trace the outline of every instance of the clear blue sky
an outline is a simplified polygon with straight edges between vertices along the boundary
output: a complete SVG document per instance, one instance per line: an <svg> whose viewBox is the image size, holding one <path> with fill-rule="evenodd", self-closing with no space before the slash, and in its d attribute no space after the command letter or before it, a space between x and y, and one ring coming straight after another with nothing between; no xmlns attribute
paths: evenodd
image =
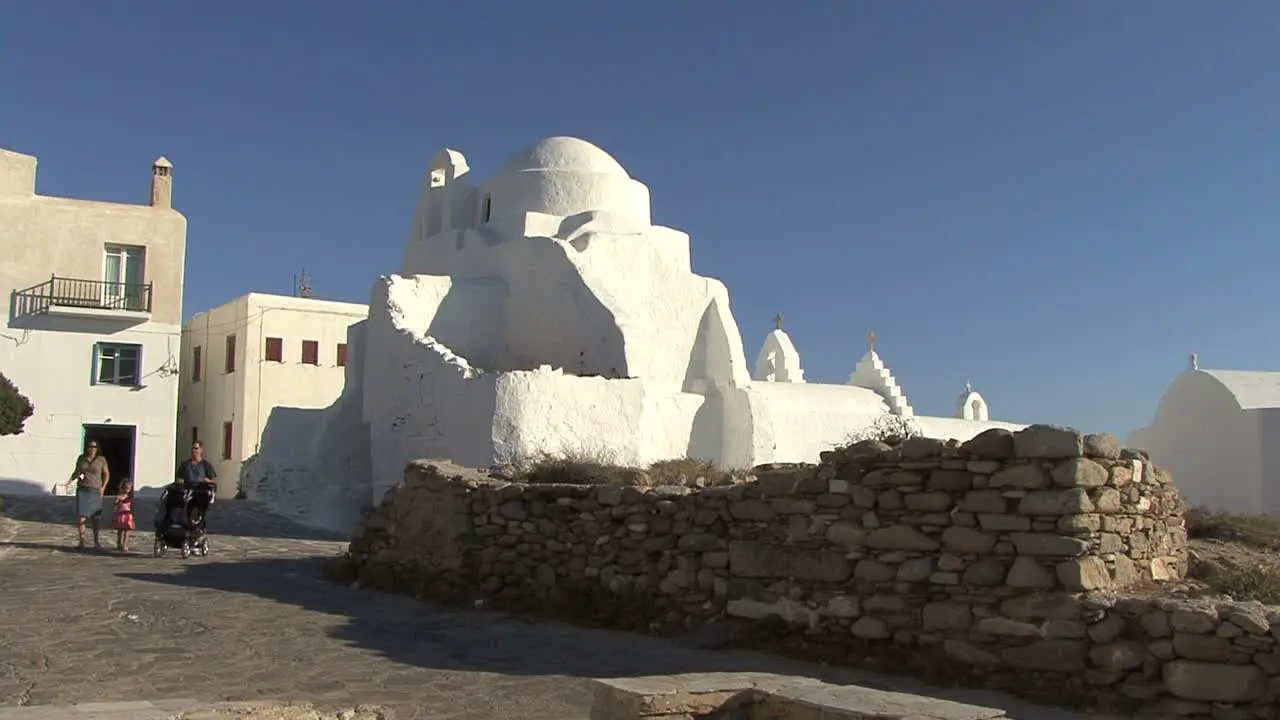
<svg viewBox="0 0 1280 720"><path fill-rule="evenodd" d="M251 290L289 293L294 273L305 267L323 297L364 302L377 275L396 271L427 162L445 144L465 152L478 179L487 177L509 154L543 135L575 134L603 146L652 189L655 221L691 232L695 270L727 282L752 362L775 313L784 313L811 380L841 381L863 352L869 329L920 413L947 414L967 378L984 392L1000 419L1053 422L1120 433L1147 422L1164 388L1194 349L1207 367L1278 369L1280 312L1274 299L1280 225L1280 3L1274 0L854 1L483 2L286 0L201 3L44 1L0 5L0 146L40 156L40 193L145 203L151 159L163 153L175 163L175 204L189 219L186 316Z"/></svg>

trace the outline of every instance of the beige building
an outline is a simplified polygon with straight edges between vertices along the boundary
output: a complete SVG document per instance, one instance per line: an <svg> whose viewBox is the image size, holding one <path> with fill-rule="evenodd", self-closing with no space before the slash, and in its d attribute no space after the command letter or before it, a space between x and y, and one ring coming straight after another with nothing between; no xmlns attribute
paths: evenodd
<svg viewBox="0 0 1280 720"><path fill-rule="evenodd" d="M238 481L242 464L258 451L263 433L270 424L277 435L289 436L290 410L311 410L329 407L344 389L348 327L367 318L367 306L310 298L251 293L194 317L183 327L181 349L184 364L179 393L179 451L186 453L192 440L200 439L222 478ZM233 495L237 483L223 481L218 492ZM298 437L298 445L309 443L311 437Z"/></svg>
<svg viewBox="0 0 1280 720"><path fill-rule="evenodd" d="M0 437L0 492L63 490L86 439L98 439L114 480L130 477L138 487L163 486L173 478L181 318L187 221L172 205L172 165L162 157L152 165L150 204L135 205L45 196L36 193L37 158L0 148L0 279L4 327L0 332L0 368L34 404L35 412L20 435Z"/></svg>

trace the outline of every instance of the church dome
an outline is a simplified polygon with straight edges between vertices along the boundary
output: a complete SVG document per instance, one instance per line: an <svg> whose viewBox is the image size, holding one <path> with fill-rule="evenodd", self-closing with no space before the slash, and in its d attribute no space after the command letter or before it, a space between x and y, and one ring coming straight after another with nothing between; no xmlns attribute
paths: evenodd
<svg viewBox="0 0 1280 720"><path fill-rule="evenodd" d="M628 173L617 160L604 150L587 141L575 137L557 136L543 139L524 149L511 158L503 167L502 172L520 172L553 170L572 171L629 177Z"/></svg>
<svg viewBox="0 0 1280 720"><path fill-rule="evenodd" d="M487 219L519 218L530 212L562 217L569 217L589 212L608 213L622 218L634 225L647 226L651 223L649 188L631 178L622 165L608 153L589 142L578 138L558 136L543 139L527 147L512 157L484 188L483 207L489 208L483 216Z"/></svg>

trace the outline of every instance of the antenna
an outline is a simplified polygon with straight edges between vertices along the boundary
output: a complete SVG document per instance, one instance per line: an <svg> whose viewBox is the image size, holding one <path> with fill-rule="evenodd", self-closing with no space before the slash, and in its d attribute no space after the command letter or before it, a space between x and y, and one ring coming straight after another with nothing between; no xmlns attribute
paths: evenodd
<svg viewBox="0 0 1280 720"><path fill-rule="evenodd" d="M313 289L311 285L310 280L304 268L300 274L294 276L294 296L299 297L309 298L313 297Z"/></svg>

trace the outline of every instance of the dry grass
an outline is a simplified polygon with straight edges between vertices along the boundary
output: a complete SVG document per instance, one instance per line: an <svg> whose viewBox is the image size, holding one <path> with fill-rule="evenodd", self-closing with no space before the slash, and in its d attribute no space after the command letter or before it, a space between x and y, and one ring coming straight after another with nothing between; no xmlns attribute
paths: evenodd
<svg viewBox="0 0 1280 720"><path fill-rule="evenodd" d="M1186 517L1188 536L1194 539L1209 539L1242 543L1256 547L1274 549L1280 549L1280 518L1260 515L1236 515L1210 512L1203 510L1189 510Z"/></svg>
<svg viewBox="0 0 1280 720"><path fill-rule="evenodd" d="M516 477L516 481L533 484L614 485L642 487L666 486L709 487L730 485L745 479L746 473L721 469L710 463L692 459L679 459L659 461L646 468L635 468L612 465L589 459L546 457L534 463Z"/></svg>
<svg viewBox="0 0 1280 720"><path fill-rule="evenodd" d="M1242 601L1254 600L1273 605L1280 605L1280 548L1280 518L1257 515L1236 515L1190 510L1186 517L1193 558L1190 569L1191 576L1208 584L1216 590Z"/></svg>

